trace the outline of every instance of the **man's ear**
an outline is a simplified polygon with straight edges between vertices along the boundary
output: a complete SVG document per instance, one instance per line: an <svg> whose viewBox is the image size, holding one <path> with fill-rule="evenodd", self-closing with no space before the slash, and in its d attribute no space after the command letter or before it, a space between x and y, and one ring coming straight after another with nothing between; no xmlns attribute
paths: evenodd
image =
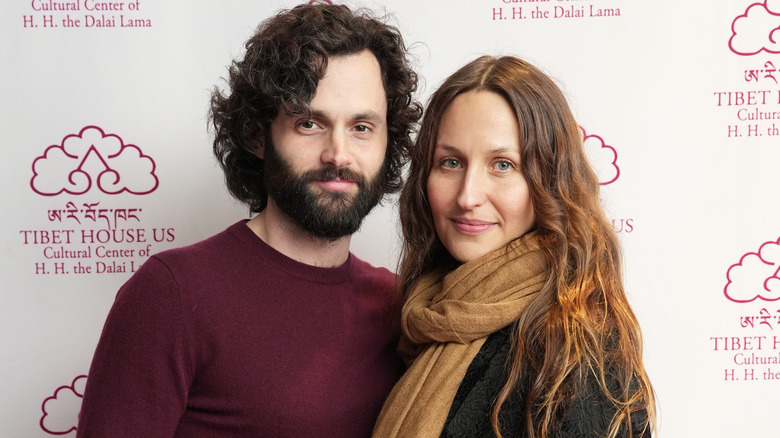
<svg viewBox="0 0 780 438"><path fill-rule="evenodd" d="M254 141L255 149L255 154L258 158L262 160L264 159L265 145L265 141L260 139L258 139Z"/></svg>

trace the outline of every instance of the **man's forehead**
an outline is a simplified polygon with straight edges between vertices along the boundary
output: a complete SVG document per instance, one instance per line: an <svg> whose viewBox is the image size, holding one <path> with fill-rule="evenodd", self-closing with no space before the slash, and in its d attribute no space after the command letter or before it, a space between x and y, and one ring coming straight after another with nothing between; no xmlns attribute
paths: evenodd
<svg viewBox="0 0 780 438"><path fill-rule="evenodd" d="M325 74L319 82L314 96L309 105L311 113L331 117L337 114L341 116L346 114L350 117L386 118L387 109L387 101L379 63L374 55L368 49L355 54L335 56L329 59Z"/></svg>

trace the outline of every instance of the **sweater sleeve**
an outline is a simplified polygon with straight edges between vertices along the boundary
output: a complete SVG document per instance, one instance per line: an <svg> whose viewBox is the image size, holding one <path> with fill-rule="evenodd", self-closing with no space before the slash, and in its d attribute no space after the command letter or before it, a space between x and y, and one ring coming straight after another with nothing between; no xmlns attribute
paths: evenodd
<svg viewBox="0 0 780 438"><path fill-rule="evenodd" d="M77 438L101 437L172 437L185 407L192 374L178 285L170 271L159 259L152 257L137 271L119 291L105 323L89 372L77 430Z"/></svg>

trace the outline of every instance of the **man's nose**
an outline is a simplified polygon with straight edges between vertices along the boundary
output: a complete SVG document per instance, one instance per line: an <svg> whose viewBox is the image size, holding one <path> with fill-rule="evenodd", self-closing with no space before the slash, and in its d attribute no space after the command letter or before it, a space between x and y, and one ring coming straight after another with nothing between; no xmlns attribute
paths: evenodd
<svg viewBox="0 0 780 438"><path fill-rule="evenodd" d="M348 141L346 137L346 134L337 130L333 130L327 138L326 143L321 158L322 162L328 164L332 165L338 168L345 167L351 164Z"/></svg>

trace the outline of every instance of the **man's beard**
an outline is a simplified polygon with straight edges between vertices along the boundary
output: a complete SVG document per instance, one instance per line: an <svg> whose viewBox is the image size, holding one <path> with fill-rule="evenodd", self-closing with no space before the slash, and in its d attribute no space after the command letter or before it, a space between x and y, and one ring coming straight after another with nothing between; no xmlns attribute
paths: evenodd
<svg viewBox="0 0 780 438"><path fill-rule="evenodd" d="M330 166L307 171L300 175L296 174L289 162L277 154L272 144L267 144L265 148L264 161L264 181L268 195L278 207L304 230L315 237L330 240L335 240L355 233L360 227L364 218L380 200L383 194L383 182L384 166L370 182L365 177L349 169ZM313 192L309 185L312 181L337 179L356 182L358 190L357 195L345 192L324 190L319 193Z"/></svg>

